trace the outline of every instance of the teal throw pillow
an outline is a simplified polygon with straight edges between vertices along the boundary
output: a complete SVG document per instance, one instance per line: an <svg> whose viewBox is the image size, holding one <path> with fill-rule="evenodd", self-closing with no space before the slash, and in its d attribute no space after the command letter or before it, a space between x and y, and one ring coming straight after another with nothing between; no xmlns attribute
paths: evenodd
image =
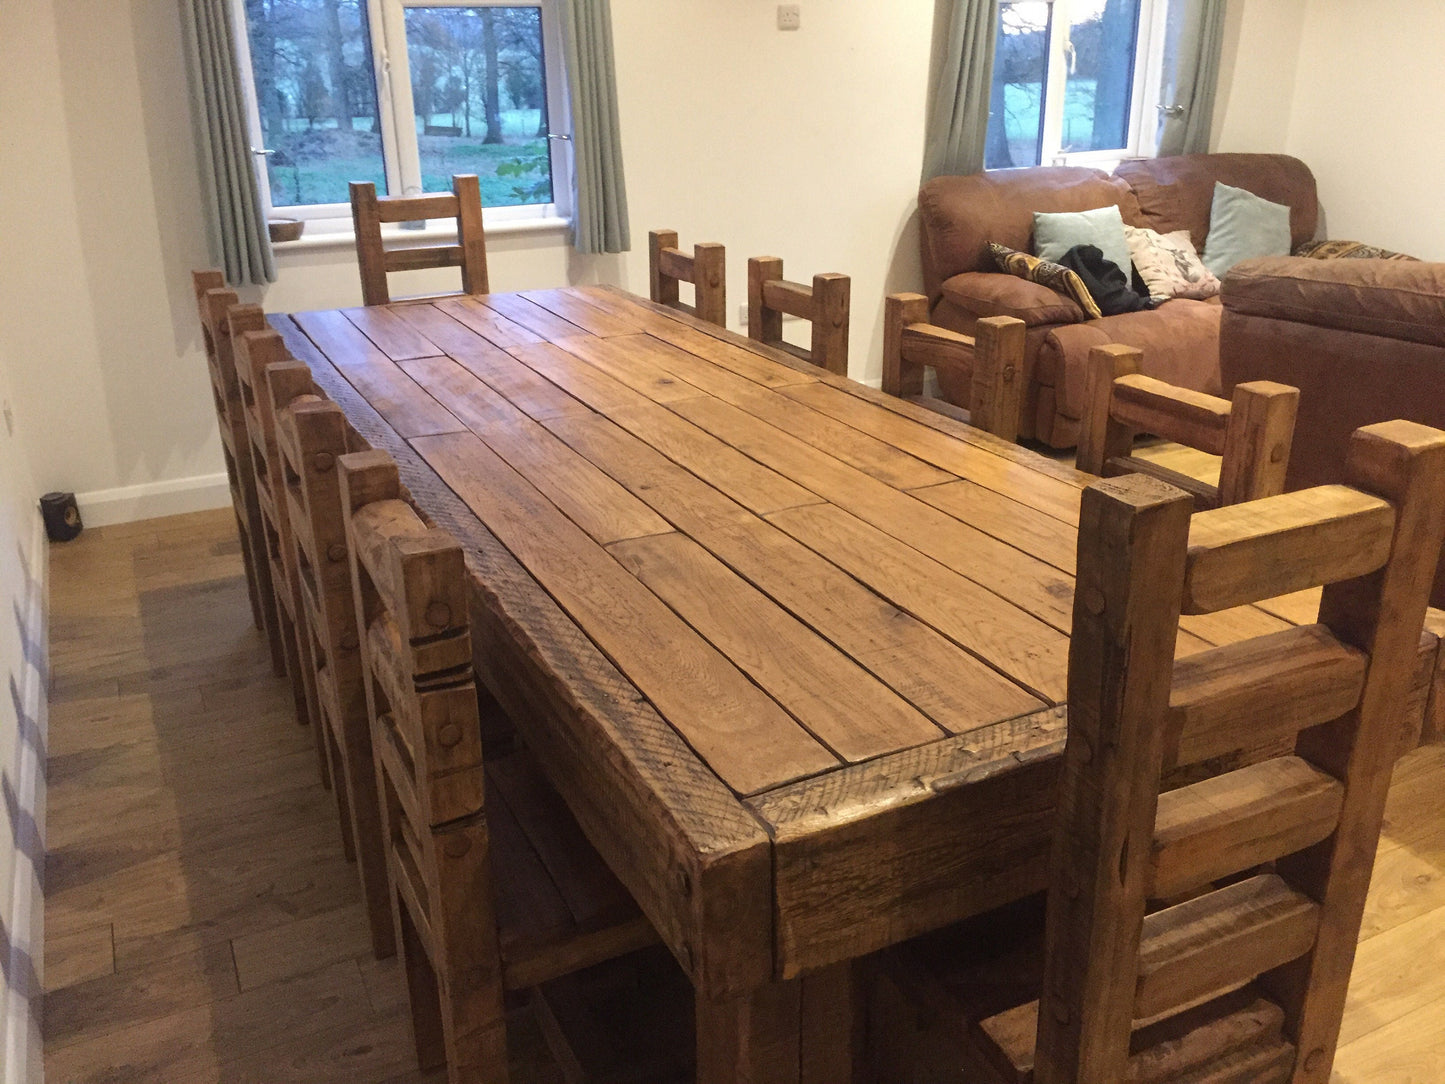
<svg viewBox="0 0 1445 1084"><path fill-rule="evenodd" d="M1108 206L1081 212L1049 213L1035 212L1033 216L1034 226L1034 254L1055 264L1070 249L1083 243L1097 246L1105 258L1119 267L1127 279L1131 272L1131 259L1121 214L1117 205Z"/></svg>
<svg viewBox="0 0 1445 1084"><path fill-rule="evenodd" d="M1202 258L1206 267L1221 280L1233 265L1245 259L1268 256L1288 256L1291 251L1290 208L1264 199L1245 190L1215 182L1209 230Z"/></svg>

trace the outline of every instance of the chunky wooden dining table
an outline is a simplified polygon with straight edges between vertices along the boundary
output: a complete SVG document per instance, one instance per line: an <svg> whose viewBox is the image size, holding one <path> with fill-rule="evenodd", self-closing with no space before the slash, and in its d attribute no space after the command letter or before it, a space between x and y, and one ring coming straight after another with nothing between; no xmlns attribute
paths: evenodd
<svg viewBox="0 0 1445 1084"><path fill-rule="evenodd" d="M698 990L699 1081L844 1081L851 1075L852 959L1041 888L1062 735L1081 474L1052 460L611 287L578 287L276 316L272 322L365 439L393 454L418 510L462 540L471 576L478 667L601 853L641 905ZM1177 650L1183 655L1315 618L1318 592L1183 621ZM1434 634L1423 634L1412 721L1425 716L1437 654Z"/></svg>

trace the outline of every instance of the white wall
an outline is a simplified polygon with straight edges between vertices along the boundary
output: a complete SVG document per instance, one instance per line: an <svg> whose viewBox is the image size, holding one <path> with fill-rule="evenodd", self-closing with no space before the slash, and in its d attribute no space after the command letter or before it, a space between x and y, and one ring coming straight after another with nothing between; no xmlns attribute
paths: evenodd
<svg viewBox="0 0 1445 1084"><path fill-rule="evenodd" d="M40 529L36 492L22 438L24 419L17 417L10 384L9 319L0 324L0 670L5 683L0 695L0 915L0 1080L38 1084L42 1077L41 1040L39 1026L43 925L44 754L46 725L44 678L46 649L45 584L47 554Z"/></svg>
<svg viewBox="0 0 1445 1084"><path fill-rule="evenodd" d="M1311 0L1300 46L1286 150L1307 162L1316 175L1330 236L1382 245L1432 260L1445 260L1445 215L1440 204L1445 175L1445 124L1441 121L1439 93L1445 79L1440 52L1445 39L1445 4L1437 0Z"/></svg>
<svg viewBox="0 0 1445 1084"><path fill-rule="evenodd" d="M1227 6L1219 85L1213 121L1211 147L1216 150L1242 152L1281 152L1288 134L1300 45L1310 0L1231 0Z"/></svg>

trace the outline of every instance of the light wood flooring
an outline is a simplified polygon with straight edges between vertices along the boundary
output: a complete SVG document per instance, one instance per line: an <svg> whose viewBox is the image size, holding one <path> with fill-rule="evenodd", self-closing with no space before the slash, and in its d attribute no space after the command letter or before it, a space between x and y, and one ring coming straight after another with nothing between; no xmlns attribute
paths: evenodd
<svg viewBox="0 0 1445 1084"><path fill-rule="evenodd" d="M343 860L333 797L319 783L317 756L309 730L297 725L286 682L272 674L263 638L251 625L233 518L228 510L87 531L73 543L53 547L51 566L51 695L49 739L44 1030L46 1078L51 1084L350 1082L445 1081L445 1073L421 1075L416 1068L399 966L371 958L355 868ZM513 1051L521 1084L560 1080L534 1027L520 1019Z"/></svg>
<svg viewBox="0 0 1445 1084"><path fill-rule="evenodd" d="M332 798L320 787L312 738L295 723L285 682L272 674L261 637L251 626L230 510L93 530L52 551L45 1033L47 1079L54 1084L343 1081L361 1084L445 1079L416 1072L398 967L370 958L354 869L342 859ZM1333 1084L1445 1084L1445 745L1410 753L1397 768ZM514 1029L515 1080L550 1084L559 1078L528 1019Z"/></svg>

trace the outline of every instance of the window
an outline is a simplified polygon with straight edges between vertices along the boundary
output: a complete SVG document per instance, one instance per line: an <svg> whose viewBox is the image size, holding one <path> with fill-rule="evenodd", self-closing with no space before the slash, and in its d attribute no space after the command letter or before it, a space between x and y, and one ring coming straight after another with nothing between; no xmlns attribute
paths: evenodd
<svg viewBox="0 0 1445 1084"><path fill-rule="evenodd" d="M384 193L405 195L448 190L453 173L477 173L488 219L564 214L567 142L550 134L550 120L564 115L558 27L551 0L494 3L489 0L243 0L252 75L253 145L266 162L261 184L273 209L294 217L349 220L349 181L370 179Z"/></svg>
<svg viewBox="0 0 1445 1084"><path fill-rule="evenodd" d="M1166 0L1002 0L997 37L985 158L986 169L1049 164L1105 163L1153 151L1158 139L1158 121L1145 104L1157 100L1168 8L1182 9L1183 4Z"/></svg>

